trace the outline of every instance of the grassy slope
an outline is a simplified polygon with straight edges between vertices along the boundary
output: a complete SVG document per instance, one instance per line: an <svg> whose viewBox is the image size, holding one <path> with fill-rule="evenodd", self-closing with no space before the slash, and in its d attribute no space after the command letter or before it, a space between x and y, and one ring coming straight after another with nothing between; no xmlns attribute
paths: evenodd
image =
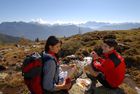
<svg viewBox="0 0 140 94"><path fill-rule="evenodd" d="M2 34L0 32L0 43L4 44L5 43L15 43L19 41L21 39L17 37L13 37L8 35Z"/></svg>

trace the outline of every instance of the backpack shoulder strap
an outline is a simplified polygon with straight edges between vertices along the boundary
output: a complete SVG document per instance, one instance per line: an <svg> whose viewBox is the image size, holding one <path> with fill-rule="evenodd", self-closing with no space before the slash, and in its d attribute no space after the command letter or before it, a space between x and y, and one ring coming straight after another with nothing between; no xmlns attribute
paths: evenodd
<svg viewBox="0 0 140 94"><path fill-rule="evenodd" d="M49 56L47 56L45 57L43 52L41 52L40 55L41 55L42 67L42 72L41 76L42 80L41 81L41 85L43 86L43 75L44 77L43 73L44 63L49 60L54 60L56 65L56 68L55 68L57 71L57 63L55 59ZM44 87L42 87L42 88L43 88Z"/></svg>
<svg viewBox="0 0 140 94"><path fill-rule="evenodd" d="M52 57L48 55L49 56L44 56L44 52L42 52L40 53L41 57L42 63L44 63L49 60L54 60L56 65L57 65L57 61Z"/></svg>

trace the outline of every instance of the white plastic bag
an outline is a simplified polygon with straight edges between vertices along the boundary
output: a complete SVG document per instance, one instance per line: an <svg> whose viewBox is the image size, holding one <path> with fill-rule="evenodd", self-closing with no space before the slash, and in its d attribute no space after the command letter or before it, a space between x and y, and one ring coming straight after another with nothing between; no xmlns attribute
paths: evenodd
<svg viewBox="0 0 140 94"><path fill-rule="evenodd" d="M59 82L62 83L63 83L64 79L66 79L68 75L68 72L66 71L61 71L59 75Z"/></svg>

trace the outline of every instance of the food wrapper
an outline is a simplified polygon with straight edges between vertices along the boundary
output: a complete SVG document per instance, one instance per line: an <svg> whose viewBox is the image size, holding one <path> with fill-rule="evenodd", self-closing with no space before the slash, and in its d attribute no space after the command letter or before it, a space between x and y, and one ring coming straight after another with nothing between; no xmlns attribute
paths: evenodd
<svg viewBox="0 0 140 94"><path fill-rule="evenodd" d="M79 78L76 80L76 84L80 87L83 89L81 90L86 90L90 87L91 83L91 80L89 79L85 79Z"/></svg>

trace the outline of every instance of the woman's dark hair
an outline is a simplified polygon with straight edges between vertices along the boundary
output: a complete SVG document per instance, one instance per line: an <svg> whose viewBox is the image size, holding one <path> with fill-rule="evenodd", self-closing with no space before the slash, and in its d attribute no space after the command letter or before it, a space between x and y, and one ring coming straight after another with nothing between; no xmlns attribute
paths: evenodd
<svg viewBox="0 0 140 94"><path fill-rule="evenodd" d="M45 52L48 52L50 50L49 47L49 46L53 46L57 44L57 43L61 43L61 41L54 36L51 36L47 39L45 47Z"/></svg>

